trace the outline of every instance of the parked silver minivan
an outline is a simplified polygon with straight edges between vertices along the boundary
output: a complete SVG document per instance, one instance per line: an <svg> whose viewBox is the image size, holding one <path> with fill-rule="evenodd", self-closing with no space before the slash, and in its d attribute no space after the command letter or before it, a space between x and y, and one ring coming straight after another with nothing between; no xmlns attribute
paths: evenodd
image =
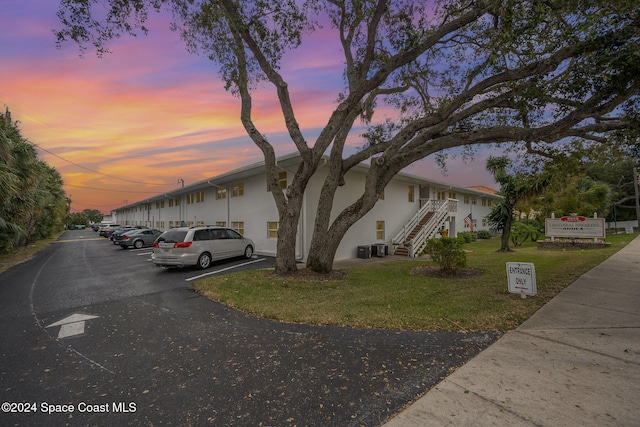
<svg viewBox="0 0 640 427"><path fill-rule="evenodd" d="M176 228L166 231L158 237L153 246L152 262L158 266L167 267L173 267L196 266L202 269L208 268L212 261L241 256L251 258L254 252L254 246L253 241L228 228L215 226L194 226Z"/></svg>

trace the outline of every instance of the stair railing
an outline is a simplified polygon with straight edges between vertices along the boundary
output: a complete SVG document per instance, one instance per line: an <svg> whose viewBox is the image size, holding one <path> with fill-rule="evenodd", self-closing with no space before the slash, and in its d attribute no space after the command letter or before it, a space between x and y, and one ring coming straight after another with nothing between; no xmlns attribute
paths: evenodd
<svg viewBox="0 0 640 427"><path fill-rule="evenodd" d="M447 200L432 200L425 204L392 240L394 247L402 245L408 249L409 257L414 257L422 251L426 245L427 240L434 237L450 215L457 211L457 199L449 199ZM434 213L429 220L425 223L411 240L407 241L408 236L419 224L424 217L429 211Z"/></svg>
<svg viewBox="0 0 640 427"><path fill-rule="evenodd" d="M422 251L426 245L427 240L433 238L449 216L451 199L442 202L431 217L412 239L409 246L409 256L414 257Z"/></svg>
<svg viewBox="0 0 640 427"><path fill-rule="evenodd" d="M443 203L445 201L427 200L423 205L414 215L403 227L397 235L393 237L391 242L394 247L398 245L402 245L406 243L409 235L418 225L427 213L434 211L439 203Z"/></svg>

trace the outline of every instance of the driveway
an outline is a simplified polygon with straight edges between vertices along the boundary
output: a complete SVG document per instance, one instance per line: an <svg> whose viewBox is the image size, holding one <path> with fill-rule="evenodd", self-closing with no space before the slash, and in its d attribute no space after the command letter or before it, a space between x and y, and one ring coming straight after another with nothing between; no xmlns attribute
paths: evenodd
<svg viewBox="0 0 640 427"><path fill-rule="evenodd" d="M168 271L154 267L149 261L148 251L124 251L89 230L66 232L60 243L53 244L29 261L0 274L0 379L4 404L0 419L1 425L113 425L336 426L378 426L499 337L497 333L435 333L295 325L254 318L195 294L190 287L193 277L206 273L225 274L239 268L267 268L274 260L234 260L214 265L211 270L186 270Z"/></svg>

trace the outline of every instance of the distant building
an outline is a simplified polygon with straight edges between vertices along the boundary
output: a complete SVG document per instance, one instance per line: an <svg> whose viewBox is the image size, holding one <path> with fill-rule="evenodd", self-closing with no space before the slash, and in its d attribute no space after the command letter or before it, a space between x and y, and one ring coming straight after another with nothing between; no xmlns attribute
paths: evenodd
<svg viewBox="0 0 640 427"><path fill-rule="evenodd" d="M346 232L336 254L336 259L355 258L358 254L358 247L373 244L384 244L390 252L403 253L411 256L423 247L425 239L438 236L441 231L446 229L449 236L456 236L458 232L470 229L464 218L471 214L475 230L489 229L485 219L494 203L502 198L490 192L455 186L399 172L388 185L375 207ZM275 255L278 225L278 212L267 186L264 162L259 162L165 193L115 209L114 216L122 225L142 225L163 229L181 226L205 225L217 225L230 227L254 240L257 254ZM309 182L302 209L297 238L296 254L299 261L306 261L312 235L319 195L329 168L321 166ZM369 165L360 164L345 175L345 183L336 193L333 209L336 214L360 197ZM301 159L296 153L278 158L279 175L283 188L289 184ZM410 241L411 235L417 233L419 240Z"/></svg>

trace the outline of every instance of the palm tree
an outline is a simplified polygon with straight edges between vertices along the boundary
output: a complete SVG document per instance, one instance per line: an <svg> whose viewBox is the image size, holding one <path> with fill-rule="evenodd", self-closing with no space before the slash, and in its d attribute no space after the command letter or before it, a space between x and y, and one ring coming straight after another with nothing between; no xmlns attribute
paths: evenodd
<svg viewBox="0 0 640 427"><path fill-rule="evenodd" d="M511 176L505 171L512 162L506 156L496 157L491 156L487 161L486 168L494 177L496 181L501 187L499 193L503 198L501 201L494 205L487 218L489 224L493 230L502 231L501 244L499 251L506 252L511 251L509 243L514 210L518 202L538 194L546 187L550 181L550 177L546 175L531 176L522 174Z"/></svg>

